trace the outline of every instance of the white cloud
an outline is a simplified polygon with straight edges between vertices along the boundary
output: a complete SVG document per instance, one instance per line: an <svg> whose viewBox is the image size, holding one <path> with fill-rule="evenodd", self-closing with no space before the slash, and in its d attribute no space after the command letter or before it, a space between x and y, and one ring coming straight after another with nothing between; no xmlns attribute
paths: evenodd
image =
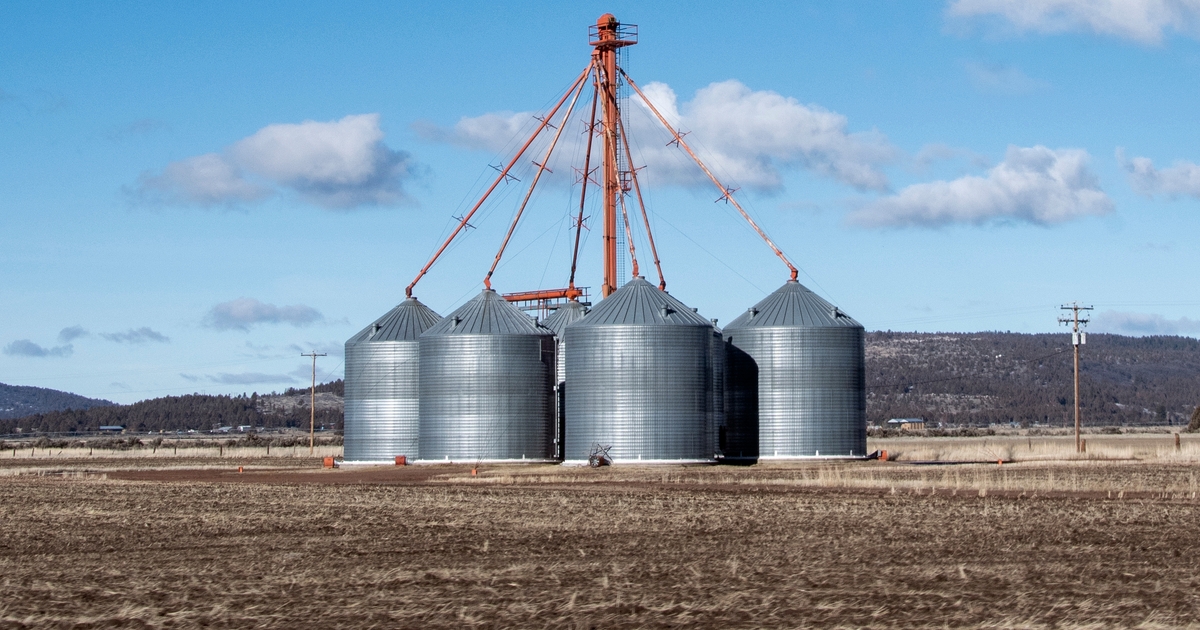
<svg viewBox="0 0 1200 630"><path fill-rule="evenodd" d="M1059 33L1077 31L1089 31L1096 34L1116 37L1146 44L1159 44L1167 30L1195 35L1200 21L1200 0L951 0L946 14L953 19L997 18L1008 23L1008 27L1019 32Z"/></svg>
<svg viewBox="0 0 1200 630"><path fill-rule="evenodd" d="M1200 333L1200 320L1195 320L1184 317L1177 319L1169 319L1161 315L1129 312L1110 311L1099 312L1093 320L1092 326L1100 331L1135 335L1194 335Z"/></svg>
<svg viewBox="0 0 1200 630"><path fill-rule="evenodd" d="M668 121L693 135L705 148L711 165L741 184L766 189L781 187L780 167L800 166L859 189L885 190L889 183L879 167L894 160L898 153L879 132L849 133L847 117L814 105L805 105L793 98L769 91L754 91L738 81L731 80L712 84L698 91L693 99L677 108L675 93L664 83L649 83L643 91ZM685 172L675 173L673 180L695 175L695 169L672 157L661 161L662 166L687 167ZM678 150L673 147L655 147L658 153Z"/></svg>
<svg viewBox="0 0 1200 630"><path fill-rule="evenodd" d="M893 195L867 204L849 215L850 222L869 227L904 226L938 226L956 223L981 224L995 220L1015 220L1044 225L1059 223L1086 216L1101 215L1113 211L1112 201L1099 187L1096 177L1087 167L1089 156L1086 151L1075 149L1052 150L1043 146L1025 148L1010 146L1002 163L990 169L985 177L971 175L948 181L938 181L912 185Z"/></svg>
<svg viewBox="0 0 1200 630"><path fill-rule="evenodd" d="M162 334L147 327L142 327L137 329L129 329L128 331L115 333L100 333L100 336L110 341L119 343L138 344L150 342L166 343L170 341L169 337Z"/></svg>
<svg viewBox="0 0 1200 630"><path fill-rule="evenodd" d="M270 189L246 180L242 171L223 156L215 153L211 153L169 163L160 174L144 173L138 179L138 195L143 199L174 205L192 205L209 206L261 200L273 194Z"/></svg>
<svg viewBox="0 0 1200 630"><path fill-rule="evenodd" d="M284 323L296 326L304 326L325 320L322 314L314 308L303 305L277 306L251 298L244 297L215 305L204 318L204 326L220 330L228 330L233 329L246 331L256 324L277 324Z"/></svg>
<svg viewBox="0 0 1200 630"><path fill-rule="evenodd" d="M46 348L27 339L16 340L6 345L3 350L4 354L16 356L37 357L65 357L70 356L73 352L73 345L69 343L61 346Z"/></svg>
<svg viewBox="0 0 1200 630"><path fill-rule="evenodd" d="M900 152L876 131L850 133L846 116L769 91L754 91L734 79L712 84L698 91L692 100L680 105L674 91L665 83L650 82L642 90L670 123L684 131L708 165L730 184L774 191L782 186L781 170L796 167L807 169L860 189L885 190L889 181L879 168L896 160ZM684 185L707 184L707 180L678 146L663 146L669 136L636 95L629 100L640 105L627 109L626 122L631 141L636 143L635 158L646 165L648 176L659 182ZM496 112L459 120L452 129L442 129L427 123L416 125L417 132L427 138L495 152L503 151L534 130L533 113ZM539 160L545 149L534 146L532 154Z"/></svg>
<svg viewBox="0 0 1200 630"><path fill-rule="evenodd" d="M1131 185L1137 192L1149 196L1156 194L1164 194L1172 198L1184 195L1200 198L1200 165L1182 160L1176 162L1170 167L1159 169L1155 167L1151 159L1144 157L1135 157L1127 160L1123 148L1117 148L1116 155L1118 161L1128 174Z"/></svg>
<svg viewBox="0 0 1200 630"><path fill-rule="evenodd" d="M270 125L235 143L222 152L196 156L168 164L161 173L145 173L139 179L135 195L142 199L167 204L209 206L259 201L283 191L293 192L306 201L325 208L346 209L367 205L390 205L405 200L401 183L410 176L412 164L407 153L393 150L384 145L378 114L349 115L338 121Z"/></svg>
<svg viewBox="0 0 1200 630"><path fill-rule="evenodd" d="M472 149L500 152L517 138L523 139L534 131L536 123L531 112L498 111L484 114L476 117L462 117L451 129L445 129L427 121L419 121L413 125L416 132L426 139L455 144Z"/></svg>
<svg viewBox="0 0 1200 630"><path fill-rule="evenodd" d="M993 94L1008 95L1026 94L1048 88L1050 84L1045 81L1031 78L1016 66L1003 64L995 64L972 61L964 61L963 65L973 85L982 92Z"/></svg>

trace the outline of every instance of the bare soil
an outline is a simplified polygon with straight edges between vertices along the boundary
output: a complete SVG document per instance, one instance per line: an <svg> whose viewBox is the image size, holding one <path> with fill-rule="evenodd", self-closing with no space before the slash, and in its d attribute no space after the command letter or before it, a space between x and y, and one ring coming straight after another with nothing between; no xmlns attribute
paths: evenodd
<svg viewBox="0 0 1200 630"><path fill-rule="evenodd" d="M425 466L323 469L313 460L242 464L216 459L177 469L152 460L0 462L0 628L92 628L503 627L590 628L633 627L1196 627L1200 614L1200 502L1188 491L1194 465L1105 463L944 468L878 463L702 468L565 469L561 467L484 468Z"/></svg>

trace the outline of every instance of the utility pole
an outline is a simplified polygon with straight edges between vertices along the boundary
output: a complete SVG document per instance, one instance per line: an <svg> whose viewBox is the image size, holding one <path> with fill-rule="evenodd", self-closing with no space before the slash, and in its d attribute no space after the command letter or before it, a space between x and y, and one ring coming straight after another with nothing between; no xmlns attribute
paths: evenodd
<svg viewBox="0 0 1200 630"><path fill-rule="evenodd" d="M1063 305L1060 310L1067 310L1072 312L1071 316L1058 318L1058 323L1072 326L1072 341L1074 357L1074 400L1076 453L1082 452L1080 435L1081 421L1079 375L1080 367L1080 346L1086 344L1086 333L1080 331L1080 324L1086 325L1090 320L1080 318L1080 311L1093 311L1093 306L1079 306L1077 302L1073 302L1069 305Z"/></svg>
<svg viewBox="0 0 1200 630"><path fill-rule="evenodd" d="M327 356L327 353L316 353L314 350L309 353L302 353L301 356L312 357L312 382L310 390L310 456L314 454L315 432L315 374L316 358L320 356Z"/></svg>

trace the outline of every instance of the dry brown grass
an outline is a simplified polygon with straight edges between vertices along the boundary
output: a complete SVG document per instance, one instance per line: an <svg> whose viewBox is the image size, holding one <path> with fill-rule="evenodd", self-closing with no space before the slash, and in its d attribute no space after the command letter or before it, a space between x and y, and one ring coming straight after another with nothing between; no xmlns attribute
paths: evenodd
<svg viewBox="0 0 1200 630"><path fill-rule="evenodd" d="M45 460L66 462L117 460L142 462L151 461L173 466L172 461L194 462L198 460L225 460L230 461L300 459L307 461L310 457L308 446L271 447L249 446L197 446L175 447L169 444L158 448L147 446L139 448L123 450L80 447L48 448L37 448L25 443L0 452L0 475L5 466L19 465L23 462L39 465ZM321 458L329 456L342 457L343 446L317 445L312 457Z"/></svg>
<svg viewBox="0 0 1200 630"><path fill-rule="evenodd" d="M1007 435L967 438L924 437L920 436L872 439L868 440L868 450L888 450L890 458L902 461L1065 461L1088 460L1147 460L1182 463L1200 463L1200 435L1180 434L1180 449L1176 450L1174 433L1136 433L1132 434L1086 434L1082 436L1086 441L1086 454L1076 454L1073 434L1045 436Z"/></svg>
<svg viewBox="0 0 1200 630"><path fill-rule="evenodd" d="M232 473L233 461L213 459L193 462L208 469L138 473L140 469L168 467L161 459L55 460L0 467L22 473L4 478L0 529L0 628L133 627L548 627L1195 627L1200 616L1200 578L1193 567L1200 552L1200 502L1183 494L1196 483L1189 464L1101 461L931 467L879 462L715 468L567 469L549 466L485 468L474 478L466 468L442 466L321 471L314 460L258 461L254 475ZM1109 498L1094 488L1134 487L1175 490ZM175 481L122 481L136 475ZM957 492L928 489L957 485Z"/></svg>

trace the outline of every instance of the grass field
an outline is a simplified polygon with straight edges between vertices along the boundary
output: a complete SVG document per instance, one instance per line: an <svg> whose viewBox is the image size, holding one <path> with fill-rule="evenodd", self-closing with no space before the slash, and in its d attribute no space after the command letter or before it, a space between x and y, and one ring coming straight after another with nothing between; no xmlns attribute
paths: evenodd
<svg viewBox="0 0 1200 630"><path fill-rule="evenodd" d="M974 460L998 438L883 441L902 461L707 467L577 469L551 466L468 468L429 466L323 469L315 458L68 458L64 456L0 458L0 628L173 627L654 627L1196 627L1200 618L1200 508L1195 461L1161 435L1114 443L1111 458L1090 441L1086 460L1020 439L1035 457L1024 461L1017 443L1014 460L1004 464L944 464L956 452ZM941 447L941 464L909 463L939 459L907 455ZM1158 441L1170 444L1161 457L1128 457L1160 451Z"/></svg>

